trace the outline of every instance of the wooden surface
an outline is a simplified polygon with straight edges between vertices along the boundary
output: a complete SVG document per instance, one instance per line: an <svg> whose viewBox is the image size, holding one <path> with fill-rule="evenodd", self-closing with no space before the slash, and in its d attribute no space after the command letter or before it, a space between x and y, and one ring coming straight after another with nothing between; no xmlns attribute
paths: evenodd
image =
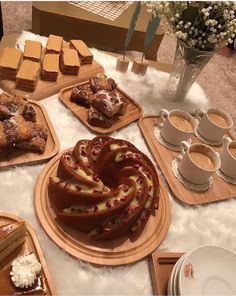
<svg viewBox="0 0 236 296"><path fill-rule="evenodd" d="M57 295L57 291L56 290L51 276L49 271L42 251L37 237L32 227L28 224L27 225L27 230L26 241L22 247L18 248L9 256L13 259L20 255L27 254L31 252L35 253L35 254L38 258L42 266L42 273L44 281L45 287L45 295ZM9 213L0 212L0 225L11 223L17 221L23 221L23 219L19 217ZM10 276L9 278L5 281L10 280ZM1 269L0 271L0 276L1 274Z"/></svg>
<svg viewBox="0 0 236 296"><path fill-rule="evenodd" d="M38 102L29 100L31 106L35 109L37 122L45 127L48 131L48 137L46 147L44 153L36 152L32 152L29 150L17 149L17 148L8 153L3 152L0 156L0 168L5 168L17 165L37 163L38 162L44 161L51 158L58 153L59 149L59 142L56 134L48 115L46 110L43 105Z"/></svg>
<svg viewBox="0 0 236 296"><path fill-rule="evenodd" d="M236 186L226 182L222 179L215 173L213 176L213 184L208 190L204 192L200 192L192 191L188 189L175 177L171 167L171 163L174 158L180 154L180 152L175 152L168 149L159 143L159 141L155 138L154 133L155 126L160 122L160 118L157 116L147 116L140 118L139 125L142 132L143 136L153 155L156 161L163 173L169 185L176 197L185 203L193 205L202 204L226 199L236 197ZM220 152L222 151L223 147L217 147L211 146L215 151ZM195 136L192 137L192 142L200 142L200 140Z"/></svg>
<svg viewBox="0 0 236 296"><path fill-rule="evenodd" d="M85 81L96 74L104 72L103 68L100 64L93 60L93 64L85 65L81 66L80 69L79 74L75 76L73 75L63 75L60 71L56 82L42 81L40 78L34 92L28 92L16 89L14 81L4 80L0 80L0 87L4 90L10 93L25 96L29 99L34 100L40 100L46 98L59 92L61 89L73 84Z"/></svg>
<svg viewBox="0 0 236 296"><path fill-rule="evenodd" d="M72 39L78 39L78 37L86 42L90 46L94 46L97 48L111 50L123 50L126 34L129 27L131 18L135 7L135 2L130 6L114 21L108 19L66 2L50 1L43 2L39 1L33 2L32 13L32 31L35 33L46 36L50 34L54 34L62 36L67 40ZM143 52L144 48L143 45L144 37L150 17L150 15L147 11L146 6L142 6L140 11L139 18L136 24L134 34L129 46L129 50L134 50ZM154 35L153 40L146 50L146 57L152 59L156 59L157 53L164 34L163 30L160 25Z"/></svg>
<svg viewBox="0 0 236 296"><path fill-rule="evenodd" d="M62 154L59 154L46 165L40 174L37 181L35 189L35 208L39 221L50 238L60 247L73 256L88 262L98 265L122 265L134 262L143 258L152 252L163 240L168 230L171 217L171 212L167 189L164 186L162 182L159 183L161 188L159 208L155 216L151 216L146 226L141 234L138 238L125 236L118 239L106 242L95 242L88 238L87 233L80 232L55 220L56 216L50 204L48 193L48 181L50 176L55 176L60 158Z"/></svg>
<svg viewBox="0 0 236 296"><path fill-rule="evenodd" d="M150 255L149 259L149 263L151 275L153 291L154 296L155 295L168 295L167 291L168 283L172 270L179 259L185 253L162 253L157 251Z"/></svg>
<svg viewBox="0 0 236 296"><path fill-rule="evenodd" d="M109 128L105 128L97 127L90 125L87 120L88 116L89 109L79 105L71 101L70 98L72 90L75 86L79 86L76 84L74 85L69 87L61 90L59 96L60 100L82 121L84 125L85 125L91 130L97 133L102 134L108 134L113 132L129 124L134 121L138 120L141 116L143 112L141 106L139 105L130 97L123 91L121 89L117 88L118 92L119 92L126 98L128 103L126 111L124 115L120 115L118 119L114 121L113 125ZM88 80L87 82L80 84L83 85L89 83Z"/></svg>

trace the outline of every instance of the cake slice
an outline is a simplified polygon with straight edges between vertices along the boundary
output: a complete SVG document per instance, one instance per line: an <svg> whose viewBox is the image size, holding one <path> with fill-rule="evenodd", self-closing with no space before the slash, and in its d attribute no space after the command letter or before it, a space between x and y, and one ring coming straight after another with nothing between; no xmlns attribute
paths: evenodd
<svg viewBox="0 0 236 296"><path fill-rule="evenodd" d="M80 66L80 61L76 50L68 48L63 48L61 57L60 58L60 66L61 72L65 75L78 75Z"/></svg>
<svg viewBox="0 0 236 296"><path fill-rule="evenodd" d="M60 54L62 47L63 42L63 38L61 36L53 35L49 35L49 36L46 47L46 55L47 53L56 54Z"/></svg>
<svg viewBox="0 0 236 296"><path fill-rule="evenodd" d="M80 57L81 65L87 64L91 64L93 60L93 55L85 43L81 40L70 40L70 47L77 50L79 57Z"/></svg>
<svg viewBox="0 0 236 296"><path fill-rule="evenodd" d="M58 76L59 68L59 54L46 54L44 57L42 65L41 75L41 79L47 81L56 81Z"/></svg>
<svg viewBox="0 0 236 296"><path fill-rule="evenodd" d="M88 113L88 123L92 126L104 128L110 128L112 125L114 121L113 117L107 118L104 114L97 110L93 108L91 108Z"/></svg>
<svg viewBox="0 0 236 296"><path fill-rule="evenodd" d="M40 69L40 63L34 62L28 60L24 60L16 76L16 87L23 90L28 91L34 91L36 87L38 80L39 73Z"/></svg>
<svg viewBox="0 0 236 296"><path fill-rule="evenodd" d="M27 231L25 222L15 222L11 223L0 226L0 262L1 262L11 253L18 247L24 243L25 242L26 232Z"/></svg>
<svg viewBox="0 0 236 296"><path fill-rule="evenodd" d="M41 42L29 40L26 40L25 43L25 45L23 59L27 59L35 62L39 62L41 60L42 50L42 46Z"/></svg>
<svg viewBox="0 0 236 296"><path fill-rule="evenodd" d="M0 57L0 78L1 80L5 79L10 80L15 80L16 75L18 70L20 66L22 54L23 53L19 50L20 49L4 47L2 51Z"/></svg>

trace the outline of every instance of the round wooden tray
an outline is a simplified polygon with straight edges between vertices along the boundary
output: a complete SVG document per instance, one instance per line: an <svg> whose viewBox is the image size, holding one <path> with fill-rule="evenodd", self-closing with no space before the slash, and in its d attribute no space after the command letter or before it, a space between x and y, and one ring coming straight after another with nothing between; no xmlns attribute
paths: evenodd
<svg viewBox="0 0 236 296"><path fill-rule="evenodd" d="M50 204L48 193L48 181L50 176L55 176L60 158L62 154L62 153L53 158L44 168L38 177L35 189L35 207L38 218L49 237L60 247L71 255L88 262L100 265L121 265L131 263L140 260L149 254L157 248L163 240L168 230L170 222L171 216L170 204L167 190L161 181L160 183L160 199L159 208L155 216L151 216L146 226L141 234L138 238L125 236L112 241L102 242L95 242L88 238L87 234L73 229L70 227L63 224L56 220L56 216Z"/></svg>

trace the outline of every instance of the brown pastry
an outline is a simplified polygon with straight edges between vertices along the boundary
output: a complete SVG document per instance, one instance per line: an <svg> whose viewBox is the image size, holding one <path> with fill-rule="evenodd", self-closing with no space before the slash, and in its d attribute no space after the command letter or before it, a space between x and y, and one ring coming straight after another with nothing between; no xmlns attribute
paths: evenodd
<svg viewBox="0 0 236 296"><path fill-rule="evenodd" d="M93 55L85 43L81 40L70 40L70 47L77 50L79 57L80 57L81 65L87 64L91 64L93 60Z"/></svg>
<svg viewBox="0 0 236 296"><path fill-rule="evenodd" d="M53 35L49 35L49 36L46 47L46 55L47 53L56 54L60 54L62 47L63 42L63 38L61 36Z"/></svg>
<svg viewBox="0 0 236 296"><path fill-rule="evenodd" d="M39 73L40 69L40 64L36 62L33 62L28 60L24 60L16 76L16 87L23 90L28 91L34 91L36 87L38 80Z"/></svg>
<svg viewBox="0 0 236 296"><path fill-rule="evenodd" d="M16 75L18 70L20 66L22 56L22 52L18 49L5 47L2 51L0 57L0 78L1 80L5 79L10 80L15 80Z"/></svg>
<svg viewBox="0 0 236 296"><path fill-rule="evenodd" d="M0 120L10 119L9 118L15 115L22 115L27 121L31 121L35 122L36 120L36 113L33 107L29 105L28 101L24 98L19 96L9 94L4 92L0 94Z"/></svg>
<svg viewBox="0 0 236 296"><path fill-rule="evenodd" d="M59 54L46 54L44 57L42 65L41 75L41 79L43 80L50 81L56 81L58 76L59 68Z"/></svg>
<svg viewBox="0 0 236 296"><path fill-rule="evenodd" d="M75 102L75 103L85 107L88 108L89 108L93 99L93 94L92 90L91 90L89 85L80 86L73 88L71 95L71 101Z"/></svg>
<svg viewBox="0 0 236 296"><path fill-rule="evenodd" d="M80 66L80 61L76 50L68 48L63 48L61 57L60 58L60 66L61 72L65 75L78 75Z"/></svg>
<svg viewBox="0 0 236 296"><path fill-rule="evenodd" d="M110 78L108 79L106 75L104 74L98 74L98 75L94 77L89 80L90 82L90 86L93 92L95 93L101 90L105 90L110 91L114 90L117 86L117 85L114 80Z"/></svg>
<svg viewBox="0 0 236 296"><path fill-rule="evenodd" d="M35 62L39 62L41 60L42 50L42 46L41 42L29 40L26 40L25 43L25 47L24 52L23 59L27 59Z"/></svg>
<svg viewBox="0 0 236 296"><path fill-rule="evenodd" d="M91 108L88 113L88 121L90 125L98 127L106 128L110 128L112 126L113 122L113 118L109 118L103 115L102 113L95 109Z"/></svg>

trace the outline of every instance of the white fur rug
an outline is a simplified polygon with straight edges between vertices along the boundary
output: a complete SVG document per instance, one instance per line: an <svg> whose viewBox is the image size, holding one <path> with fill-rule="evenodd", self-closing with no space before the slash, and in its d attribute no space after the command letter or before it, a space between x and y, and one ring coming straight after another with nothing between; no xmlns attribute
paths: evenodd
<svg viewBox="0 0 236 296"><path fill-rule="evenodd" d="M94 294L113 295L150 295L152 291L148 260L144 259L139 263L128 266L112 268L105 267L97 268L73 258L57 247L49 238L36 220L33 203L36 178L45 164L39 165L28 165L9 169L1 170L1 177L0 210L12 212L26 219L35 229L39 237L41 246L44 252L48 266L51 272L60 295L90 295ZM231 199L226 201L200 206L190 207L179 202L170 195L172 210L172 221L168 234L158 250L163 251L187 251L200 245L207 244L219 245L236 251L236 199ZM120 87L143 106L145 114L150 113L157 114L160 108L181 108L193 111L197 106L205 109L209 108L209 103L202 89L196 83L191 90L185 102L181 103L168 102L163 95L168 75L150 68L144 77L137 76L130 71L126 74L121 74L115 71L116 59L93 48L95 59L103 65L107 74L115 79ZM58 101L58 94L40 101L46 108L60 140L61 150L72 146L81 138L91 138L95 136L63 105ZM150 153L140 133L137 123L134 123L112 135L117 138L123 138L134 143L138 148L151 157ZM46 39L25 31L17 42L22 49L25 39L37 39L45 43Z"/></svg>

